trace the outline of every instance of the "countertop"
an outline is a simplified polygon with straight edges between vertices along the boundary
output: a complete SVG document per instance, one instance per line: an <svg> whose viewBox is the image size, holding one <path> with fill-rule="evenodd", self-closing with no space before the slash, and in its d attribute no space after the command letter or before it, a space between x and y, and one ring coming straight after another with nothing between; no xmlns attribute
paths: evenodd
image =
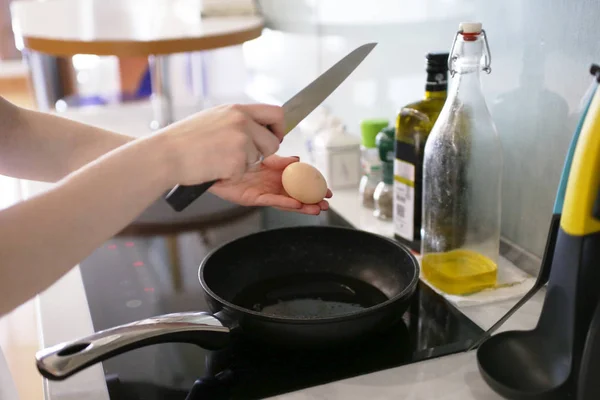
<svg viewBox="0 0 600 400"><path fill-rule="evenodd" d="M483 381L478 371L475 352L471 351L399 367L275 397L273 399L290 400L313 399L391 399L486 400L501 399ZM40 348L94 333L91 318L78 266L74 266L72 270L36 299L40 331ZM152 109L145 104L99 110L92 109L64 115L70 118L130 135L147 135L147 122ZM46 399L57 400L85 399L94 400L107 400L108 396L101 365L95 365L62 382L45 382L44 388ZM392 235L392 223L376 220L369 211L362 208L355 190L336 190L330 202L331 208L340 214L357 228L388 236ZM486 329L499 319L519 299L514 299L485 305L459 306L460 310L482 328ZM536 325L546 291L542 290L509 319L499 331L511 329L531 329ZM277 154L305 156L301 133L293 133L287 136ZM51 185L38 182L23 181L24 196L28 197L47 190Z"/></svg>

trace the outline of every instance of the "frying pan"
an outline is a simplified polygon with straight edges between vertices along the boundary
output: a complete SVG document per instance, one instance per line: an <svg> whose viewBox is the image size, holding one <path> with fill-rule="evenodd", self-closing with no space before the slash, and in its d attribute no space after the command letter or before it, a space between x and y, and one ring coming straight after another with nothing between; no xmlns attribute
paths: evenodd
<svg viewBox="0 0 600 400"><path fill-rule="evenodd" d="M162 315L105 330L80 339L59 344L40 351L36 354L37 368L44 377L53 380L62 380L89 366L130 350L149 345L168 342L192 343L211 350L227 347L234 333L263 345L300 349L341 346L367 338L371 334L390 327L399 321L409 305L418 283L420 270L417 260L405 246L393 240L371 233L349 228L322 226L302 226L261 231L229 242L209 253L200 265L198 275L210 312L191 312Z"/></svg>

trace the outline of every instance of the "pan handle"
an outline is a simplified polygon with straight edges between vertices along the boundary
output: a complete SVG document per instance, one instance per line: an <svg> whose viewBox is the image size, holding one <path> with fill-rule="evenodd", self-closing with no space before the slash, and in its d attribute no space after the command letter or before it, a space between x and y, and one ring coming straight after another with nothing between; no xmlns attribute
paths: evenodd
<svg viewBox="0 0 600 400"><path fill-rule="evenodd" d="M210 314L202 312L188 312L162 315L138 321L101 331L81 339L63 343L36 352L36 362L38 370L45 378L52 380L63 380L76 373L92 365L127 351L154 344L174 342L191 343L210 350L224 347L228 344L230 328L226 326L218 319Z"/></svg>

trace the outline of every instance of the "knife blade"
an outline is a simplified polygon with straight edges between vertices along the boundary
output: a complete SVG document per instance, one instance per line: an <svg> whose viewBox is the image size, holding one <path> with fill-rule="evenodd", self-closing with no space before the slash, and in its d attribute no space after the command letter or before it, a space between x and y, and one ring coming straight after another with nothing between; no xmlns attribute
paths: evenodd
<svg viewBox="0 0 600 400"><path fill-rule="evenodd" d="M291 131L332 93L362 62L378 43L369 43L360 46L348 54L283 104L285 123L285 136ZM195 185L187 186L177 185L166 194L165 200L175 211L180 212L188 206L210 188L217 180Z"/></svg>
<svg viewBox="0 0 600 400"><path fill-rule="evenodd" d="M289 133L295 127L330 95L355 69L366 57L376 45L376 43L370 43L361 46L352 51L341 60L335 64L290 99L282 106L284 110L286 129L285 134Z"/></svg>

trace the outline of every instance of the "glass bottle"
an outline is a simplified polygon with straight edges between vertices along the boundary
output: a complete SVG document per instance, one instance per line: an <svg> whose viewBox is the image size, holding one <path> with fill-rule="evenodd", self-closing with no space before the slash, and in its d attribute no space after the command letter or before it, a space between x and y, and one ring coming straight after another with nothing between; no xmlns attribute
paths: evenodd
<svg viewBox="0 0 600 400"><path fill-rule="evenodd" d="M394 177L393 185L395 193L394 206L394 235L396 239L416 252L420 252L421 242L421 234L422 170L424 149L426 141L443 107L447 94L448 53L430 53L426 55L426 80L424 97L420 100L401 107L396 119L396 135Z"/></svg>
<svg viewBox="0 0 600 400"><path fill-rule="evenodd" d="M449 69L453 79L447 100L425 146L423 178L422 257L422 271L425 278L432 284L446 293L462 295L495 286L499 253L501 197L502 150L500 141L482 92L480 77L480 70L490 73L490 54L486 36L481 23L462 23L456 35L449 58Z"/></svg>
<svg viewBox="0 0 600 400"><path fill-rule="evenodd" d="M383 129L376 137L376 143L382 165L382 181L377 184L374 195L375 209L374 216L382 220L391 220L393 217L393 203L394 199L393 178L394 159L395 155L394 150L394 140L395 129L392 125Z"/></svg>
<svg viewBox="0 0 600 400"><path fill-rule="evenodd" d="M369 209L374 209L374 192L377 185L382 179L381 162L376 145L376 137L379 132L389 124L389 120L385 119L374 118L362 120L360 125L361 131L361 162L363 173L359 185L359 192L362 206Z"/></svg>

